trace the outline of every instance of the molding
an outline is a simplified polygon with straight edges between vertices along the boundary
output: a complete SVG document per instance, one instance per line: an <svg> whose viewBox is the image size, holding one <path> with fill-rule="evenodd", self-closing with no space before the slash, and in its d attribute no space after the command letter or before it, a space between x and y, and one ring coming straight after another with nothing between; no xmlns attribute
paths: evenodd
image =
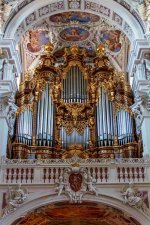
<svg viewBox="0 0 150 225"><path fill-rule="evenodd" d="M12 92L12 93L17 91L18 87L17 89L17 85L15 81L14 83L13 80L0 80L0 94L3 93L8 92Z"/></svg>
<svg viewBox="0 0 150 225"><path fill-rule="evenodd" d="M30 201L27 201L22 204L20 208L19 208L14 212L5 217L6 218L1 219L1 225L4 225L12 223L14 221L19 218L24 216L28 213L35 209L48 204L60 202L65 202L69 200L70 199L66 196L65 195L57 196L51 193L51 194L46 193L42 196L38 196L38 197L34 199L30 199ZM150 224L150 220L149 217L142 212L134 208L124 204L122 200L112 197L111 197L107 195L103 195L103 194L99 196L89 195L88 194L83 197L83 201L88 202L93 202L106 204L115 208L120 209L124 212L130 215L138 221L143 225L147 225Z"/></svg>
<svg viewBox="0 0 150 225"><path fill-rule="evenodd" d="M12 39L5 38L1 40L0 43L0 48L1 48L7 51L7 56L10 61L12 60L16 68L17 74L20 74L22 72L22 68L20 58L19 53L16 49L16 44L14 40Z"/></svg>
<svg viewBox="0 0 150 225"><path fill-rule="evenodd" d="M128 71L130 76L133 76L135 65L139 63L143 58L145 53L149 53L150 51L150 40L149 40L145 38L146 39L139 39L135 40L134 45L133 51L131 52L127 68Z"/></svg>

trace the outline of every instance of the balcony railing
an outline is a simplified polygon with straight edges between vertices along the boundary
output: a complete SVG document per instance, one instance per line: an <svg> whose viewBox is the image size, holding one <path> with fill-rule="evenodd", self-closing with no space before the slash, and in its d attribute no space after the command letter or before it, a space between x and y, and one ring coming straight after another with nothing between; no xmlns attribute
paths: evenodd
<svg viewBox="0 0 150 225"><path fill-rule="evenodd" d="M64 159L66 160L58 159L36 160L22 160L16 159L12 160L6 159L7 160L2 160L1 164L1 168L0 179L1 184L14 184L18 183L29 184L53 184L58 181L59 176L63 174L65 168L70 167L76 167L85 168L92 176L98 184L102 183L106 184L124 183L134 182L135 183L145 183L150 182L150 159L146 160L142 158L140 159L88 159L73 158L69 159Z"/></svg>

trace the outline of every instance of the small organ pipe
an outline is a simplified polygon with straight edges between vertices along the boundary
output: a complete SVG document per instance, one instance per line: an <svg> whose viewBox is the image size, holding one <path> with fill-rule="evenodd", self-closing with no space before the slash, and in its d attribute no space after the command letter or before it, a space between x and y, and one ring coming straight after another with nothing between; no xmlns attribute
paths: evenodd
<svg viewBox="0 0 150 225"><path fill-rule="evenodd" d="M63 148L67 148L70 144L82 144L82 146L86 148L88 146L89 138L89 129L87 126L84 130L83 134L81 135L76 131L75 130L69 135L68 135L63 127L60 129L60 133L61 141L63 144Z"/></svg>
<svg viewBox="0 0 150 225"><path fill-rule="evenodd" d="M87 99L87 80L85 80L83 75L78 66L72 66L65 79L63 79L63 90L62 95L65 102L79 102L81 103Z"/></svg>

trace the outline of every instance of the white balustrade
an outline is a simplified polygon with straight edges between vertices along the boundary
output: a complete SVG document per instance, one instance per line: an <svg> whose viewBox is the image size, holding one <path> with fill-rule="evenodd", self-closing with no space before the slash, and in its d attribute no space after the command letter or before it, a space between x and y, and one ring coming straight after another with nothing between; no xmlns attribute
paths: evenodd
<svg viewBox="0 0 150 225"><path fill-rule="evenodd" d="M62 159L38 160L7 160L2 160L1 169L1 175L0 180L1 184L12 184L16 183L31 184L53 184L57 182L59 177L64 173L64 169L72 166L76 162L72 159L60 160ZM98 184L102 183L106 184L112 183L116 184L117 183L128 183L132 181L136 183L141 183L145 182L145 183L150 181L149 171L150 169L150 160L145 161L144 159L118 159L114 160L110 159L78 159L78 161L80 168L84 168L87 172L91 174L91 175Z"/></svg>

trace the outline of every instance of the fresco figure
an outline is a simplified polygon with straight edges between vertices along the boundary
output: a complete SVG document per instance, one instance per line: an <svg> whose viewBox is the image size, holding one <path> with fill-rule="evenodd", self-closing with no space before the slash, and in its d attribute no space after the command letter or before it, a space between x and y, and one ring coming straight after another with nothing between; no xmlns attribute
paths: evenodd
<svg viewBox="0 0 150 225"><path fill-rule="evenodd" d="M30 52L35 53L39 52L41 49L41 47L49 42L48 33L47 31L35 30L32 31L31 29L29 32L29 42L27 44L27 48Z"/></svg>
<svg viewBox="0 0 150 225"><path fill-rule="evenodd" d="M58 23L69 23L75 21L79 22L80 23L89 23L98 22L100 18L99 16L89 13L83 12L77 12L73 11L71 12L67 12L61 13L54 15L50 16L50 18L49 18L51 22Z"/></svg>
<svg viewBox="0 0 150 225"><path fill-rule="evenodd" d="M100 38L99 37L100 42L101 42L107 45L108 49L113 52L117 52L116 53L120 51L121 50L121 46L120 39L121 31L117 30L104 30L106 31L101 31Z"/></svg>
<svg viewBox="0 0 150 225"><path fill-rule="evenodd" d="M68 41L82 41L88 38L89 34L89 32L83 28L79 27L69 27L65 29L60 32L60 36L63 40Z"/></svg>

